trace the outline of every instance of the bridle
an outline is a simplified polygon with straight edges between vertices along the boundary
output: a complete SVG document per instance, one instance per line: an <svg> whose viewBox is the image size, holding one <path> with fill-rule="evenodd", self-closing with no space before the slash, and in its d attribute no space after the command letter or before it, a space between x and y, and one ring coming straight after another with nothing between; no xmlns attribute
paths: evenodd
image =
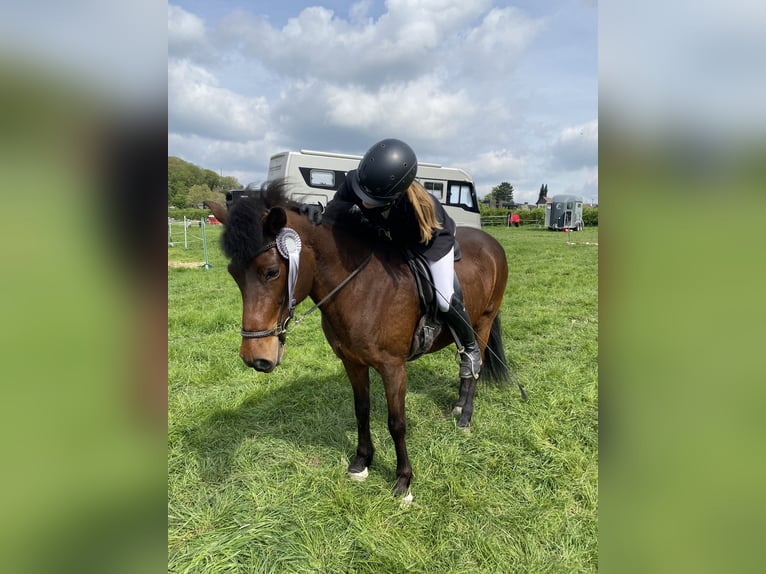
<svg viewBox="0 0 766 574"><path fill-rule="evenodd" d="M275 335L283 345L286 340L287 329L289 322L294 318L294 310L297 304L293 296L299 265L299 255L301 244L300 238L294 230L286 227L279 232L276 240L265 245L255 253L254 258L271 249L277 249L280 255L288 261L288 279L285 292L280 305L280 311L277 323L274 328L260 331L248 331L243 328L239 329L243 339L249 339L262 338ZM355 277L367 264L372 259L372 251L360 264L357 268L353 271L321 300L295 320L296 326L329 299Z"/></svg>
<svg viewBox="0 0 766 574"><path fill-rule="evenodd" d="M240 329L240 333L243 339L249 339L262 338L276 335L281 343L285 344L288 323L293 318L295 303L288 306L286 319L283 322L283 317L285 313L287 294L290 286L288 284L288 288L283 297L280 306L280 311L276 326L271 329L259 331L248 331L243 328ZM273 241L265 245L255 253L254 258L269 250L277 248L277 242Z"/></svg>

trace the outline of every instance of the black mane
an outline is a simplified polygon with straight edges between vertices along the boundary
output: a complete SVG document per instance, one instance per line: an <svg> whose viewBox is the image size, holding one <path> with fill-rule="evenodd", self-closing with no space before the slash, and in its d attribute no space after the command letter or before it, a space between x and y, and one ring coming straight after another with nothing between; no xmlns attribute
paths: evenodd
<svg viewBox="0 0 766 574"><path fill-rule="evenodd" d="M300 204L287 197L287 183L283 180L276 180L263 185L260 189L249 191L238 200L229 211L228 217L221 240L223 251L229 259L241 265L247 265L251 261L264 245L273 240L273 237L264 237L264 231L262 225L263 216L266 211L274 207L282 207L289 210L298 211Z"/></svg>

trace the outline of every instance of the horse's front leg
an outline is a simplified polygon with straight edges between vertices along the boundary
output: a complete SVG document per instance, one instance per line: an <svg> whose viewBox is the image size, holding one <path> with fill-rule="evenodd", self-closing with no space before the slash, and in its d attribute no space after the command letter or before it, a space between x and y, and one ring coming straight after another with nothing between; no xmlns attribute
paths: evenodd
<svg viewBox="0 0 766 574"><path fill-rule="evenodd" d="M357 480L364 480L367 475L367 469L372 463L374 449L371 438L370 429L369 367L344 361L344 365L347 375L352 386L354 395L355 413L357 422L358 440L356 455L349 466L348 471L350 478Z"/></svg>
<svg viewBox="0 0 766 574"><path fill-rule="evenodd" d="M386 395L388 410L388 427L394 443L397 457L397 467L396 471L397 479L393 494L397 496L404 494L408 491L412 476L412 469L408 457L405 438L406 430L405 396L406 392L406 370L405 363L392 366L388 366L381 371Z"/></svg>

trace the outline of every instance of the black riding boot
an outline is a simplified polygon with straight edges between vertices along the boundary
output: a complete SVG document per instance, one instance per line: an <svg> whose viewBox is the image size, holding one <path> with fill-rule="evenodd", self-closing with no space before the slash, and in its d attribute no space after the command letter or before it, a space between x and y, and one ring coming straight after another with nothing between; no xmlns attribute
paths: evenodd
<svg viewBox="0 0 766 574"><path fill-rule="evenodd" d="M476 342L475 336L470 319L465 309L462 296L462 292L456 278L455 283L456 288L451 300L449 309L446 313L442 312L442 316L446 321L455 338L461 360L459 375L463 378L469 377L478 378L482 362L479 348Z"/></svg>

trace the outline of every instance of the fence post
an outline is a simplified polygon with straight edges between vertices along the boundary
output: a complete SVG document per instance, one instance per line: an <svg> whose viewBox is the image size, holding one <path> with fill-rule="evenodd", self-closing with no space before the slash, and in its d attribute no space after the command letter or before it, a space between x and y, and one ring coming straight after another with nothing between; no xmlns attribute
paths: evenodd
<svg viewBox="0 0 766 574"><path fill-rule="evenodd" d="M168 218L168 246L170 247L174 247L174 244L172 240L172 224L170 218Z"/></svg>
<svg viewBox="0 0 766 574"><path fill-rule="evenodd" d="M212 265L208 261L207 244L206 240L205 223L205 219L201 217L201 225L203 245L204 259L205 261L201 268L208 269L212 268Z"/></svg>
<svg viewBox="0 0 766 574"><path fill-rule="evenodd" d="M187 218L184 214L184 248L188 250L187 230Z"/></svg>

